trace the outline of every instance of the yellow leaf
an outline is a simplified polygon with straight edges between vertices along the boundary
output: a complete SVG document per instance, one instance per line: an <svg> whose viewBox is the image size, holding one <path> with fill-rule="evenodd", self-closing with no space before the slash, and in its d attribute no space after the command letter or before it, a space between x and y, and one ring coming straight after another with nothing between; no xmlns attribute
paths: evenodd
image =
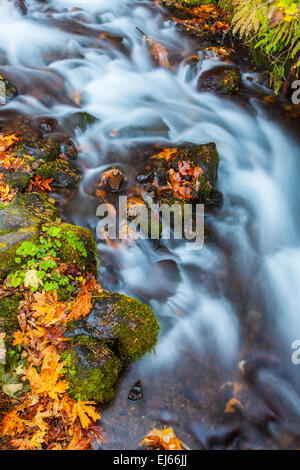
<svg viewBox="0 0 300 470"><path fill-rule="evenodd" d="M233 407L236 406L242 409L243 409L243 406L239 400L235 398L231 398L226 405L225 409L225 413L232 413L236 411L236 408Z"/></svg>
<svg viewBox="0 0 300 470"><path fill-rule="evenodd" d="M36 270L30 270L25 273L24 283L25 287L30 288L38 289L39 286L43 284L40 278L38 278Z"/></svg>
<svg viewBox="0 0 300 470"><path fill-rule="evenodd" d="M155 428L147 434L147 435L139 444L142 445L150 446L155 449L174 450L182 450L182 447L188 448L184 443L177 438L172 428L165 428L161 430Z"/></svg>
<svg viewBox="0 0 300 470"><path fill-rule="evenodd" d="M74 421L75 421L77 417L79 417L81 424L83 428L87 428L92 420L93 421L100 419L100 414L96 412L95 408L89 405L91 405L95 404L94 402L84 401L78 401L80 402L75 402L72 410Z"/></svg>
<svg viewBox="0 0 300 470"><path fill-rule="evenodd" d="M6 384L2 386L2 388L3 392L9 396L14 397L15 394L23 389L23 385L21 384Z"/></svg>

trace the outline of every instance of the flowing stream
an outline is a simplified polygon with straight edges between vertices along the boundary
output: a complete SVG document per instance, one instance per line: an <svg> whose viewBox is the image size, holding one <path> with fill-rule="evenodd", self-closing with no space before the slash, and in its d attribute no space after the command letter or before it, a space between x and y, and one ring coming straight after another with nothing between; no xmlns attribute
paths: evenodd
<svg viewBox="0 0 300 470"><path fill-rule="evenodd" d="M300 395L299 367L291 362L292 342L300 338L300 267L299 180L300 150L296 135L267 109L262 98L270 93L259 75L242 66L243 87L239 97L228 98L197 91L197 79L189 79L185 57L201 51L199 43L182 35L153 2L133 0L73 0L27 1L28 11L24 16L13 2L0 0L0 73L6 74L19 88L21 95L0 109L0 120L5 119L5 113L17 113L36 120L55 119L63 126L78 111L88 112L98 119L83 132L77 131L74 138L79 149L78 163L83 171L83 179L74 198L65 205L61 194L56 196L61 205L63 219L95 230L97 201L93 194L93 185L103 170L117 164L133 187L135 176L144 163L142 145L216 142L220 157L218 188L224 197L223 208L207 213L207 221L215 239L198 251L186 251L184 244L155 247L146 241L141 241L125 249L118 249L99 242L101 283L105 288L130 295L149 303L157 315L162 329L156 350L124 372L118 384L115 400L101 411L108 442L103 448L116 449L135 449L144 435L154 427L172 426L178 436L192 448L276 448L300 445ZM147 46L136 26L156 41L163 43L171 55L177 55L176 65L170 70L154 67ZM127 399L131 388L138 379L142 382L144 398L137 402ZM235 393L242 404L234 413L224 413L226 404ZM201 71L216 65L217 59L210 58L201 60Z"/></svg>

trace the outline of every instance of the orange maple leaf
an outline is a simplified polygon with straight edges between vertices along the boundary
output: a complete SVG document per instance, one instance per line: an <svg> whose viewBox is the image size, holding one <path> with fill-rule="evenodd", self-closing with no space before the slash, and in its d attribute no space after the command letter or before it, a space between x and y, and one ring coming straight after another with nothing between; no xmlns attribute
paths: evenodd
<svg viewBox="0 0 300 470"><path fill-rule="evenodd" d="M59 363L59 356L56 350L53 346L50 346L46 349L40 375L34 366L29 365L26 376L30 384L31 389L33 393L47 395L54 400L58 400L58 395L63 393L67 390L69 386L67 382L58 380L62 374L61 371L65 362Z"/></svg>
<svg viewBox="0 0 300 470"><path fill-rule="evenodd" d="M85 450L89 448L92 440L94 440L90 437L86 437L80 425L75 426L75 427L72 439L68 446L66 450Z"/></svg>
<svg viewBox="0 0 300 470"><path fill-rule="evenodd" d="M31 192L35 190L39 190L43 192L50 191L48 192L52 191L52 189L50 185L53 181L53 178L46 179L41 177L38 175L36 175L35 178L30 180L29 192L30 191Z"/></svg>
<svg viewBox="0 0 300 470"><path fill-rule="evenodd" d="M92 295L87 286L83 285L82 285L81 289L81 293L80 293L78 298L73 306L71 311L69 315L68 316L67 321L70 321L72 319L77 319L82 316L85 316L89 314L93 306L92 301Z"/></svg>
<svg viewBox="0 0 300 470"><path fill-rule="evenodd" d="M34 316L39 319L39 323L44 326L52 325L59 322L66 316L64 311L65 305L63 302L59 302L58 299L57 292L52 293L43 291L42 293L38 293L38 292L34 294L34 301L31 305L31 309L35 311Z"/></svg>
<svg viewBox="0 0 300 470"><path fill-rule="evenodd" d="M16 434L20 434L23 432L24 428L25 421L24 420L20 418L18 410L12 410L11 412L7 413L3 413L4 417L1 424L1 435L5 435L6 434L10 436L15 436Z"/></svg>
<svg viewBox="0 0 300 470"><path fill-rule="evenodd" d="M16 346L22 344L24 341L25 337L24 333L23 333L19 330L15 332L14 331L13 338L13 346Z"/></svg>
<svg viewBox="0 0 300 470"><path fill-rule="evenodd" d="M95 404L95 402L89 401L80 401L78 402L74 402L73 408L72 411L74 422L78 416L79 420L80 418L81 425L84 429L88 428L88 427L91 422L91 417L93 421L100 419L100 414L96 411L94 406L90 406Z"/></svg>

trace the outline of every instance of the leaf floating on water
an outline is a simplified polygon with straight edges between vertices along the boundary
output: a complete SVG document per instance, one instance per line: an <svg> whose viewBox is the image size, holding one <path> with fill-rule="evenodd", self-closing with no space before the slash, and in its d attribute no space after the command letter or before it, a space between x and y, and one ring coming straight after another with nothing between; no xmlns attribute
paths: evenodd
<svg viewBox="0 0 300 470"><path fill-rule="evenodd" d="M182 441L177 438L172 428L165 428L161 430L155 428L147 434L145 438L140 442L140 445L149 447L154 450L177 450L190 449Z"/></svg>
<svg viewBox="0 0 300 470"><path fill-rule="evenodd" d="M230 399L226 405L225 409L225 413L232 413L236 412L236 408L244 409L243 408L243 406L241 402L237 399L233 397L233 398Z"/></svg>

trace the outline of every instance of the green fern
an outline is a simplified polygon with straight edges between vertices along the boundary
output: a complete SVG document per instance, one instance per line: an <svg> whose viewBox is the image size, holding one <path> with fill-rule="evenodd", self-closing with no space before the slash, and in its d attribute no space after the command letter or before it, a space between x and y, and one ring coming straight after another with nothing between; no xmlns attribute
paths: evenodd
<svg viewBox="0 0 300 470"><path fill-rule="evenodd" d="M225 0L221 0L220 5L231 13L231 19L233 26L233 33L238 33L240 37L248 39L251 43L256 42L255 48L260 48L267 56L271 65L270 84L277 93L290 70L295 70L295 78L299 77L300 69L299 57L300 53L300 4L290 0Z"/></svg>

